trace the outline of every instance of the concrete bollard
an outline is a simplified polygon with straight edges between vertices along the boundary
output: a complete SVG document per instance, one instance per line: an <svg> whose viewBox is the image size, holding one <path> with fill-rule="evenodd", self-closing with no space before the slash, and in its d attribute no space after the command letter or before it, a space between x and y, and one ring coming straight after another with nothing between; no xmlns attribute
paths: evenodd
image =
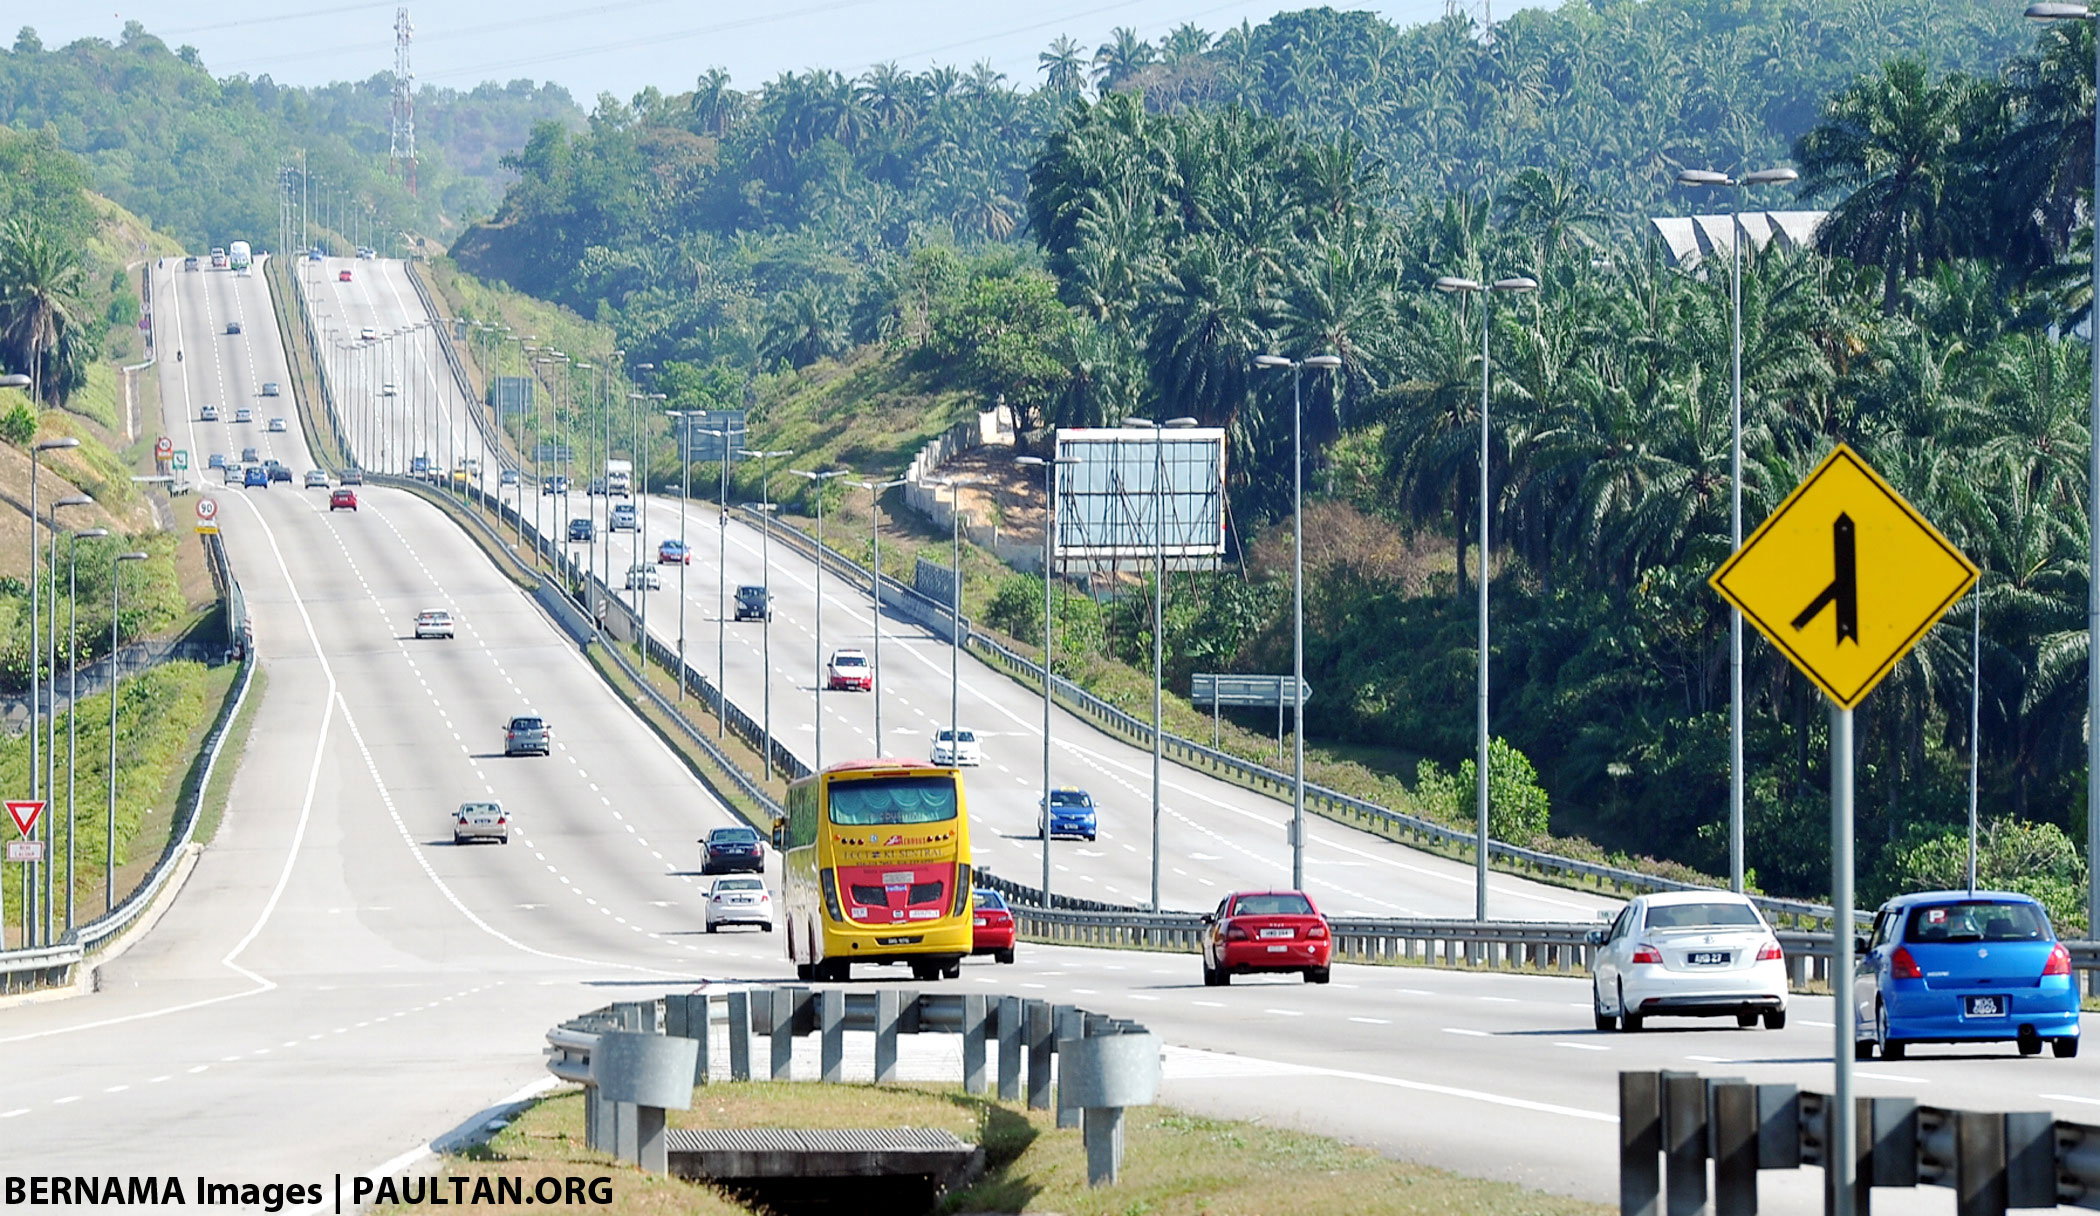
<svg viewBox="0 0 2100 1216"><path fill-rule="evenodd" d="M651 1172L666 1173L668 1168L664 1110L690 1108L695 1050L693 1039L626 1031L609 1031L601 1034L591 1057L591 1088L617 1107L615 1153Z"/></svg>
<svg viewBox="0 0 2100 1216"><path fill-rule="evenodd" d="M964 994L962 1023L963 1047L963 1082L966 1093L975 1095L986 1093L986 1038L987 1002L984 994Z"/></svg>
<svg viewBox="0 0 2100 1216"><path fill-rule="evenodd" d="M1100 1034L1061 1042L1060 1096L1084 1112L1083 1139L1086 1148L1089 1186L1113 1185L1118 1179L1124 1144L1124 1109L1134 1105L1147 1105L1156 1099L1161 1077L1159 1045L1155 1036L1142 1031Z"/></svg>
<svg viewBox="0 0 2100 1216"><path fill-rule="evenodd" d="M751 994L744 990L728 993L729 1045L732 1081L740 1082L751 1080Z"/></svg>
<svg viewBox="0 0 2100 1216"><path fill-rule="evenodd" d="M901 1004L899 990L885 988L876 992L876 1014L874 1056L874 1078L877 1083L894 1083L897 1079L897 1054Z"/></svg>
<svg viewBox="0 0 2100 1216"><path fill-rule="evenodd" d="M997 1015L998 1057L998 1097L1003 1101L1018 1101L1021 1096L1021 1073L1023 1030L1023 1002L1019 997L1005 996L1000 999Z"/></svg>
<svg viewBox="0 0 2100 1216"><path fill-rule="evenodd" d="M1053 1036L1052 1011L1048 1003L1040 1000L1027 1001L1026 1029L1028 1064L1028 1095L1027 1104L1030 1109L1044 1110L1051 1108L1051 1096Z"/></svg>
<svg viewBox="0 0 2100 1216"><path fill-rule="evenodd" d="M823 989L818 994L818 1016L821 1040L821 1080L826 1083L839 1083L842 1079L843 1049L843 1036L846 1006L846 993L836 989Z"/></svg>

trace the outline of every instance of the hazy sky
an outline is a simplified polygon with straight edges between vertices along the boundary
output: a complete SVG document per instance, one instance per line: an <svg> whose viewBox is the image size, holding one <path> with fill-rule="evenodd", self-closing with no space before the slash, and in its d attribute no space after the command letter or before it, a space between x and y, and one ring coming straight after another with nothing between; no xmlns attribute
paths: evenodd
<svg viewBox="0 0 2100 1216"><path fill-rule="evenodd" d="M1303 5L1205 0L917 0L670 0L426 0L408 5L414 28L412 66L418 81L455 88L522 77L561 83L586 106L603 90L625 100L650 83L667 92L684 91L709 66L726 67L740 88L753 88L783 71L823 65L852 74L886 59L914 68L937 62L968 66L984 58L1018 85L1038 82L1036 54L1062 33L1092 49L1123 25L1152 40L1185 21L1213 31ZM172 46L195 45L213 74L248 73L300 85L363 79L393 66L396 3L359 3L340 0L136 0L122 4L79 0L22 16L51 48L88 35L116 41L126 21L136 20ZM1331 8L1373 10L1405 27L1440 17L1445 0L1338 1ZM1519 6L1516 0L1496 0L1496 17Z"/></svg>

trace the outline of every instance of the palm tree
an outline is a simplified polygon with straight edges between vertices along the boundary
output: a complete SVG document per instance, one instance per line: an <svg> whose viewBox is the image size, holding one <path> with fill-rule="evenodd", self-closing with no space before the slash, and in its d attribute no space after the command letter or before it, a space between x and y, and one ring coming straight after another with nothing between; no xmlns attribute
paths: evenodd
<svg viewBox="0 0 2100 1216"><path fill-rule="evenodd" d="M777 296L767 311L767 323L760 350L769 361L784 361L797 368L844 350L849 336L843 298L835 283L813 278Z"/></svg>
<svg viewBox="0 0 2100 1216"><path fill-rule="evenodd" d="M1156 61L1156 50L1150 43L1138 37L1134 30L1127 27L1119 27L1112 31L1111 41L1100 46L1094 57L1094 75L1097 86L1104 94L1115 90L1133 76Z"/></svg>
<svg viewBox="0 0 2100 1216"><path fill-rule="evenodd" d="M1067 99L1079 96L1085 88L1087 62L1081 45L1068 36L1060 35L1046 51L1038 54L1039 71L1045 76L1044 90L1062 99Z"/></svg>
<svg viewBox="0 0 2100 1216"><path fill-rule="evenodd" d="M86 322L86 268L78 245L55 236L33 212L12 216L0 234L0 330L12 352L30 367L32 400L56 404L70 391L63 382L48 375L47 361L67 342L77 343Z"/></svg>

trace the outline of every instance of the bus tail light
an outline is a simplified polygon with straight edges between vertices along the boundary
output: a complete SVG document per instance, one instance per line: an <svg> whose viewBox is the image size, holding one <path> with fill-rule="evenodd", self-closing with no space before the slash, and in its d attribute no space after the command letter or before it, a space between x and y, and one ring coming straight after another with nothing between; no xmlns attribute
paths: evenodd
<svg viewBox="0 0 2100 1216"><path fill-rule="evenodd" d="M839 898L834 869L826 867L819 870L821 891L828 916L834 921L842 922L846 919Z"/></svg>
<svg viewBox="0 0 2100 1216"><path fill-rule="evenodd" d="M951 915L961 917L968 909L968 905L972 890L972 869L968 863L959 863L956 867L955 875L956 883L952 906Z"/></svg>

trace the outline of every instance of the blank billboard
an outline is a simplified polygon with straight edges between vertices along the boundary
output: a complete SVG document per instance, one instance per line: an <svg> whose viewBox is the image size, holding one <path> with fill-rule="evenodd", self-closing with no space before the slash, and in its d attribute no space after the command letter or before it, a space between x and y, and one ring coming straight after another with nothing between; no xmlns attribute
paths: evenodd
<svg viewBox="0 0 2100 1216"><path fill-rule="evenodd" d="M1225 542L1225 433L1221 428L1151 429L1126 428L1062 429L1056 433L1057 457L1077 462L1059 469L1055 545L1059 559L1150 559L1161 553L1169 559L1216 558L1223 554Z"/></svg>
<svg viewBox="0 0 2100 1216"><path fill-rule="evenodd" d="M695 462L719 463L724 459L725 447L732 460L741 461L746 458L734 455L739 450L749 446L746 434L746 410L702 410L685 413L678 420L688 460Z"/></svg>

